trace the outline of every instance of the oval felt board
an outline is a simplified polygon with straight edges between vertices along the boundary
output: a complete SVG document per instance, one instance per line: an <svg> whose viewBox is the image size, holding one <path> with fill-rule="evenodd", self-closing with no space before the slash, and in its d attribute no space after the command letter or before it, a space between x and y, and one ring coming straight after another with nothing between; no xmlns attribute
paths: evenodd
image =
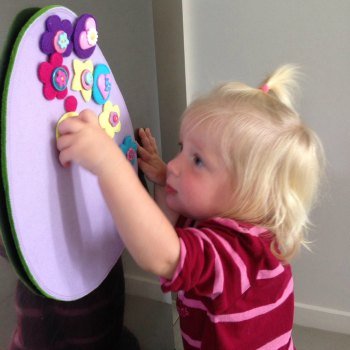
<svg viewBox="0 0 350 350"><path fill-rule="evenodd" d="M120 256L124 247L101 193L95 176L75 164L66 170L59 164L56 146L56 126L58 121L67 114L67 105L77 113L86 108L94 110L97 115L111 115L110 126L107 118L103 123L109 125L109 133L118 145L122 145L124 140L134 141L133 130L128 111L121 93L111 71L108 76L108 94L104 94L105 100L96 101L71 88L74 75L73 60L91 60L94 66L103 65L109 69L108 64L97 44L88 58L79 58L74 50L67 56L62 55L64 66L68 68L69 75L66 95L70 100L57 96L50 100L44 97L44 84L39 78L39 65L49 61L52 56L41 51L39 42L46 29L46 20L51 16L57 16L62 20L69 20L74 26L79 17L67 8L58 6L51 6L41 10L33 16L22 30L13 48L5 83L2 105L1 145L2 159L2 180L5 188L7 211L11 229L2 234L9 235L14 242L18 256L31 283L44 295L51 298L68 301L78 299L90 293L103 281ZM136 172L137 164L134 159L130 159ZM92 74L88 74L87 83L91 84ZM56 72L57 77L62 76L61 72ZM134 155L135 151L127 153Z"/></svg>

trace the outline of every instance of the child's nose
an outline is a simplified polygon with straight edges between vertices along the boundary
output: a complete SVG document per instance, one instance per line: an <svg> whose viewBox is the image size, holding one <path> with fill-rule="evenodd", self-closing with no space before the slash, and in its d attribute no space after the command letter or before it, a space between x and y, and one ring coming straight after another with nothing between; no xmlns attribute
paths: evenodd
<svg viewBox="0 0 350 350"><path fill-rule="evenodd" d="M180 172L179 161L179 155L177 155L177 156L168 162L167 167L167 171L172 174L176 176L178 176Z"/></svg>

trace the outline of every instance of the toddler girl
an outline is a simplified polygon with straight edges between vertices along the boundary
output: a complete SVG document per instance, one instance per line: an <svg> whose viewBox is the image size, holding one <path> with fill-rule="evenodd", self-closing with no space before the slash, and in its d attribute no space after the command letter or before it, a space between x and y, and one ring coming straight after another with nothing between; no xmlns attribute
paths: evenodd
<svg viewBox="0 0 350 350"><path fill-rule="evenodd" d="M296 68L288 65L282 67L264 81L259 90L240 83L227 83L217 88L208 95L193 102L184 112L180 130L180 153L166 165L159 157L154 139L148 129L140 129L139 165L149 179L155 183L155 202L144 189L124 155L99 126L96 115L87 109L77 118L71 118L60 124L58 144L60 162L66 167L72 160L95 174L120 234L128 250L141 267L161 276L163 291L178 291L177 303L184 349L293 349L292 333L294 302L292 273L288 263L305 241L303 234L308 223L308 212L313 204L322 166L322 147L316 135L302 123L292 104L292 89L295 84Z"/></svg>

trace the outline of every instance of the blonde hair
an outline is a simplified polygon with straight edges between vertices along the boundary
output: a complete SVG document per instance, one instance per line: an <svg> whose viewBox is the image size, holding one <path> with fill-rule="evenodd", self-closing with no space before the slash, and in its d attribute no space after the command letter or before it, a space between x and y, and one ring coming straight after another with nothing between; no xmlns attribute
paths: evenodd
<svg viewBox="0 0 350 350"><path fill-rule="evenodd" d="M182 120L181 129L186 130L204 125L218 142L218 150L221 154L227 167L232 173L234 191L232 195L234 200L231 210L223 215L238 220L265 227L273 234L271 249L279 259L288 262L300 248L301 244L306 245L305 232L309 224L309 212L314 204L323 166L323 151L321 143L316 134L302 122L294 107L293 99L298 69L291 65L284 65L278 69L262 83L263 88L253 88L239 82L230 82L216 88L208 95L195 101L186 109Z"/></svg>

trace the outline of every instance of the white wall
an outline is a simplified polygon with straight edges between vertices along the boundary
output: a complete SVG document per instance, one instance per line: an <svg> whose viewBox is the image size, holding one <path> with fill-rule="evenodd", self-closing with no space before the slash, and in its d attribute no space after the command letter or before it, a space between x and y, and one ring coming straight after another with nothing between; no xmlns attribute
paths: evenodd
<svg viewBox="0 0 350 350"><path fill-rule="evenodd" d="M327 176L328 182L323 188L321 201L311 217L315 226L310 235L313 253L305 251L294 262L296 301L296 323L350 334L350 268L349 259L350 237L348 225L350 210L350 162L349 158L350 142L350 122L349 107L350 85L350 2L346 0L296 0L290 1L272 0L256 1L235 0L183 0L183 12L187 98L189 103L196 95L209 91L216 83L228 80L237 80L256 86L265 75L280 65L289 62L301 65L305 76L301 84L302 94L299 110L304 119L321 136L328 160Z"/></svg>

